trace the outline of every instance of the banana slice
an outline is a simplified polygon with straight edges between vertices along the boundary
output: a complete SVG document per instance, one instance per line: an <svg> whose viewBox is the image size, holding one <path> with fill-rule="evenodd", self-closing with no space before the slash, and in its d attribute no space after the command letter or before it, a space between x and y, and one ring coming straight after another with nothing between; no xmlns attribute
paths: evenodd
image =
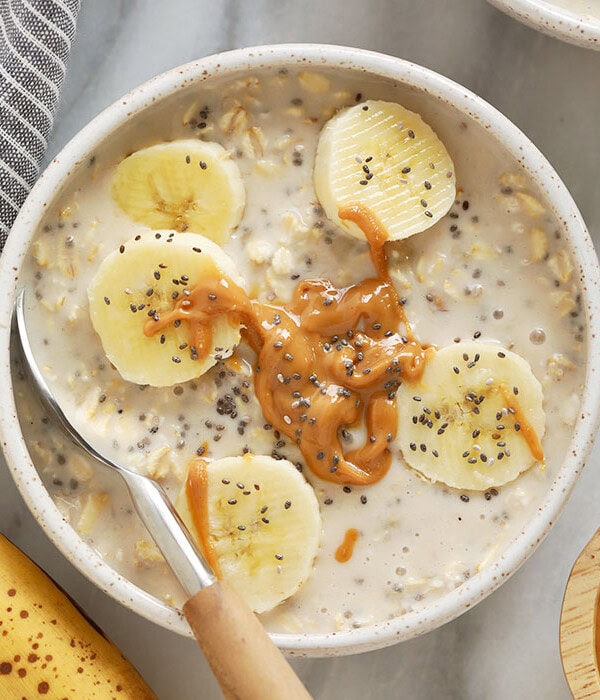
<svg viewBox="0 0 600 700"><path fill-rule="evenodd" d="M240 286L244 284L233 262L216 244L199 234L168 231L148 231L129 240L105 258L88 288L91 320L108 358L124 379L140 384L168 386L201 376L220 359L230 356L240 339L239 323L225 315L215 316L202 329L202 336L195 334L192 320L174 320L163 326L178 300L182 299L201 281L213 279L217 292L224 276Z"/></svg>
<svg viewBox="0 0 600 700"><path fill-rule="evenodd" d="M395 103L379 101L368 101L340 112L326 124L320 135L314 169L314 183L316 194L328 217L353 236L364 240L364 233L355 222L339 215L340 209L357 206L370 211L385 229L389 240L399 240L425 230L447 213L454 200L456 191L453 163L444 146L431 128L416 114Z"/></svg>
<svg viewBox="0 0 600 700"><path fill-rule="evenodd" d="M544 463L541 441L545 427L542 390L529 365L522 357L495 344L465 342L446 347L436 352L428 361L419 383L404 382L397 391L399 414L399 445L408 464L433 481L440 481L450 486L463 489L483 490L509 482L537 462Z"/></svg>
<svg viewBox="0 0 600 700"><path fill-rule="evenodd" d="M127 157L118 165L112 187L113 197L124 212L134 220L141 222L153 229L170 229L200 233L221 245L240 221L245 207L245 190L239 169L228 153L220 144L189 139L160 144L140 150Z"/></svg>
<svg viewBox="0 0 600 700"><path fill-rule="evenodd" d="M240 457L230 457L210 462L198 459L191 463L186 487L179 496L176 506L182 518L197 538L205 554L220 578L230 581L255 612L264 612L271 609L295 593L309 577L318 548L321 534L321 517L314 491L292 464L286 460L276 460L272 457L247 454Z"/></svg>

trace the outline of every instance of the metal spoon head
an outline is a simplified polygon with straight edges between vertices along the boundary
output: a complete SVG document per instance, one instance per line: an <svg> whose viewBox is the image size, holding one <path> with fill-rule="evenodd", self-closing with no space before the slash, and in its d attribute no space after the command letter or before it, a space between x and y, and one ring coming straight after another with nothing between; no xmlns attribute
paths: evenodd
<svg viewBox="0 0 600 700"><path fill-rule="evenodd" d="M21 288L18 292L16 297L13 317L16 330L16 335L20 348L20 354L24 364L25 371L28 375L37 395L44 406L52 412L62 427L72 440L83 449L93 455L96 459L113 468L119 467L105 458L90 445L73 426L54 397L35 359L28 334L25 318L25 289Z"/></svg>
<svg viewBox="0 0 600 700"><path fill-rule="evenodd" d="M67 417L53 395L35 359L28 334L25 319L25 292L22 288L17 294L13 316L16 328L16 337L20 346L21 356L33 387L45 407L52 413L73 442L98 461L118 472L124 479L131 495L134 507L186 592L191 595L216 581L216 576L198 549L185 525L177 513L161 486L149 477L137 473L106 457L95 449L78 431Z"/></svg>
<svg viewBox="0 0 600 700"><path fill-rule="evenodd" d="M45 380L35 360L27 332L25 320L25 289L21 288L17 294L15 302L13 319L16 330L16 336L20 346L20 354L24 364L25 370L34 386L38 396L46 406L50 408L70 435L71 426L59 405L56 401Z"/></svg>

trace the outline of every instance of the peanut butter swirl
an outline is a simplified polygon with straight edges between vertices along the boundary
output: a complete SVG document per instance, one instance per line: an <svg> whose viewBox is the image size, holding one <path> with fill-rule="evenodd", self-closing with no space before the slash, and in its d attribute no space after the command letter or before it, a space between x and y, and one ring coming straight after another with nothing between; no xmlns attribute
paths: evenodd
<svg viewBox="0 0 600 700"><path fill-rule="evenodd" d="M266 420L297 444L309 468L322 479L342 484L366 485L379 481L391 465L390 445L396 436L397 424L396 389L402 380L418 380L424 368L427 350L413 337L396 291L390 280L383 246L385 238L373 215L355 206L346 213L365 230L377 276L340 289L327 279L310 279L299 282L288 305L270 305L249 298L243 289L222 276L208 278L194 288L157 322L149 321L145 333L152 334L177 320L187 320L190 331L190 345L198 357L206 356L210 347L210 324L213 319L225 315L234 323L243 325L242 336L257 354L254 377L255 391ZM351 430L363 426L365 442L357 448L348 449L346 440Z"/></svg>

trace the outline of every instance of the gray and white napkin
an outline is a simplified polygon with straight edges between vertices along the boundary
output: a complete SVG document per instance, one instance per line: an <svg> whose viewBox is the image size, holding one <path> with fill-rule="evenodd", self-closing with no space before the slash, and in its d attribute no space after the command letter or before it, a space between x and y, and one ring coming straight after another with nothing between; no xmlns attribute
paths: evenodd
<svg viewBox="0 0 600 700"><path fill-rule="evenodd" d="M13 222L21 206L37 177L51 131L67 61L75 33L77 16L81 0L0 0L0 252L4 245Z"/></svg>

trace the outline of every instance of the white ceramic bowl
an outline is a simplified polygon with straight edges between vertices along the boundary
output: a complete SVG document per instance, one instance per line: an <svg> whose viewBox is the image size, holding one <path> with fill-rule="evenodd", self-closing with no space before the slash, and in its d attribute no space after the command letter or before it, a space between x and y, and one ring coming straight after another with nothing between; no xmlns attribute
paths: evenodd
<svg viewBox="0 0 600 700"><path fill-rule="evenodd" d="M362 80L385 81L417 96L427 112L428 107L458 110L465 124L478 124L526 170L561 223L580 273L588 343L587 381L580 413L565 460L545 498L519 537L492 563L459 587L420 611L408 613L399 618L336 634L274 634L274 641L291 655L334 655L375 649L424 633L460 615L495 589L527 559L553 524L568 498L597 432L600 401L600 314L600 287L598 264L594 249L577 208L558 176L540 153L516 127L484 101L449 80L426 69L395 58L350 48L310 45L284 45L235 51L197 61L159 76L119 100L83 129L52 162L33 190L16 221L0 263L0 386L4 388L0 415L0 433L7 461L20 492L43 529L68 559L104 591L129 608L155 622L185 635L191 632L179 612L157 600L120 576L67 524L47 492L31 460L20 429L12 393L9 354L10 318L20 267L40 219L68 176L111 134L166 97L181 94L217 76L231 76L298 65L322 67L360 75Z"/></svg>
<svg viewBox="0 0 600 700"><path fill-rule="evenodd" d="M554 2L550 0L488 0L492 4L521 22L548 35L553 36L569 43L591 49L600 50L600 4L595 0L563 0Z"/></svg>

